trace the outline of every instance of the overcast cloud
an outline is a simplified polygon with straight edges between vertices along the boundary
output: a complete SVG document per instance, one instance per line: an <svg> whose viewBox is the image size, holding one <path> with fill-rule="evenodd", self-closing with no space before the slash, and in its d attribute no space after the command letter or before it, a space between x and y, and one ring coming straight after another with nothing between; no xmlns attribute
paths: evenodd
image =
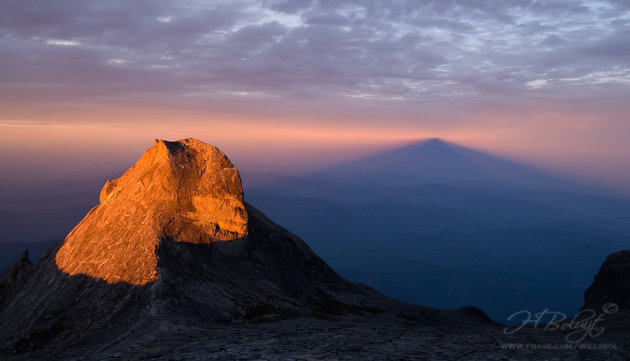
<svg viewBox="0 0 630 361"><path fill-rule="evenodd" d="M118 99L165 100L173 102L219 104L223 101L250 99L271 99L315 101L334 97L338 103L345 98L392 102L411 108L445 103L456 104L495 101L505 104L526 99L627 98L630 91L630 1L533 1L525 0L491 1L480 0L400 1L295 0L229 1L137 1L52 0L40 1L2 0L0 15L0 95L5 101L52 101L86 99L114 102Z"/></svg>

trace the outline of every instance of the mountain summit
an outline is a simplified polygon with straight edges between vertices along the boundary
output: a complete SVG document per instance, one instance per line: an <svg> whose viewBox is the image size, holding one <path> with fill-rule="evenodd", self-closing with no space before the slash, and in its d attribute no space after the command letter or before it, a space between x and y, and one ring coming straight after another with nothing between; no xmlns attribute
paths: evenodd
<svg viewBox="0 0 630 361"><path fill-rule="evenodd" d="M56 262L61 270L72 275L82 274L102 279L110 283L122 281L137 285L141 285L156 279L157 258L155 250L162 238L170 237L180 242L199 244L238 239L247 235L247 216L239 173L223 152L216 148L194 139L185 139L177 142L158 140L144 154L136 164L118 179L108 181L101 191L100 202L70 233L56 255Z"/></svg>

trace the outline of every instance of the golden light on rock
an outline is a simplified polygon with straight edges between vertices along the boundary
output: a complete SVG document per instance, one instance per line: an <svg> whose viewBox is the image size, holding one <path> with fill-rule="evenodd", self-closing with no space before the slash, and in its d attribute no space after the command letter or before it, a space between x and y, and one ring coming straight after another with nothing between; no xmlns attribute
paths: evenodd
<svg viewBox="0 0 630 361"><path fill-rule="evenodd" d="M82 274L104 280L110 283L121 282L142 285L157 279L156 271L157 261L156 249L163 238L171 238L176 241L201 244L238 239L247 236L248 215L245 208L241 181L238 171L222 151L195 139L185 139L175 142L156 140L154 145L148 149L137 163L118 179L108 181L101 190L100 201L69 234L56 255L56 264L63 271L72 275Z"/></svg>

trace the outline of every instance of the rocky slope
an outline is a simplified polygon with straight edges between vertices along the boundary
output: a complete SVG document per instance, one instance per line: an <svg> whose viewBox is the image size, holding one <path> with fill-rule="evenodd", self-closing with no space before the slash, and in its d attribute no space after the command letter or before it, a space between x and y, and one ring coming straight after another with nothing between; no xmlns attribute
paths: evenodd
<svg viewBox="0 0 630 361"><path fill-rule="evenodd" d="M630 309L630 250L624 250L609 255L603 263L599 271L594 278L593 282L589 288L585 291L585 307L595 307L603 305L607 303L613 303L624 309Z"/></svg>
<svg viewBox="0 0 630 361"><path fill-rule="evenodd" d="M193 138L175 142L157 141L130 170L117 180L107 182L102 191L100 204L90 211L62 243L47 253L34 266L25 252L0 278L0 359L255 359L427 359L499 359L508 356L518 359L531 359L532 355L569 359L583 355L582 351L552 351L540 353L502 348L506 342L562 342L564 333L543 333L530 329L508 336L480 310L471 307L453 311L442 311L426 307L409 305L382 296L368 287L346 281L325 264L302 240L276 224L245 202L238 172L222 152ZM616 359L624 350L613 349L590 354L592 359Z"/></svg>
<svg viewBox="0 0 630 361"><path fill-rule="evenodd" d="M605 333L623 335L627 340L630 335L630 250L623 250L618 252L608 255L602 264L598 273L594 276L592 284L588 287L584 294L584 304L581 310L581 319L587 319L591 318L593 314L597 316L602 316L602 320L597 322L597 326L604 329Z"/></svg>

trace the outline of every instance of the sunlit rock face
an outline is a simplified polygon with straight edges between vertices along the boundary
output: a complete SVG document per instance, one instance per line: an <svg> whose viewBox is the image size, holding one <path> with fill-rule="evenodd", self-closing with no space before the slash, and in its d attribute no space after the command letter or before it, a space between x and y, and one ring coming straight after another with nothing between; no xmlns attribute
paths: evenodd
<svg viewBox="0 0 630 361"><path fill-rule="evenodd" d="M167 237L179 242L201 244L238 239L247 236L248 215L244 203L240 174L224 153L217 148L194 139L185 139L175 142L158 140L143 155L140 160L121 177L107 182L100 193L100 201L69 234L56 255L56 264L63 271L72 275L83 274L113 283L122 281L137 285L145 284L157 279L156 270L157 262L156 249L161 239Z"/></svg>

